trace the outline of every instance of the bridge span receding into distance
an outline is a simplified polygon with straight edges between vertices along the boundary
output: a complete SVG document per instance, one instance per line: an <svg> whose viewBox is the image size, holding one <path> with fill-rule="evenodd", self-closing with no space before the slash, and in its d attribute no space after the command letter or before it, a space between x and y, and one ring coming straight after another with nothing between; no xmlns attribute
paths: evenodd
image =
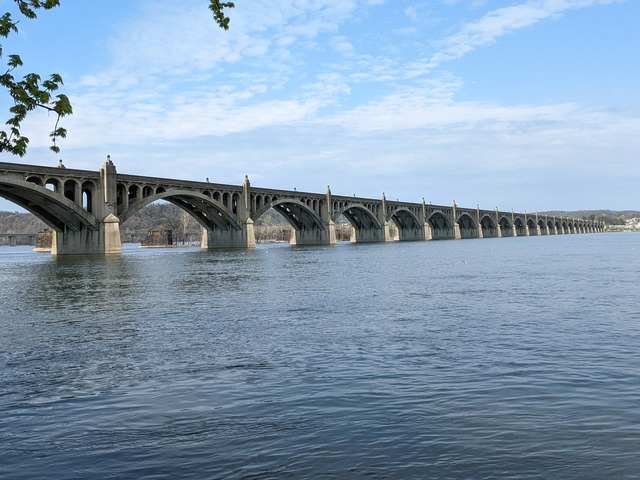
<svg viewBox="0 0 640 480"><path fill-rule="evenodd" d="M159 200L173 203L191 215L202 226L202 248L255 248L254 223L272 207L282 215L292 227L291 245L335 244L336 240L335 226L341 217L345 217L352 227L351 242L391 242L390 225L395 223L398 241L409 241L595 233L604 231L604 223L583 219L551 217L543 215L459 207L454 203L448 206L387 200L384 195L377 199L333 195L328 187L325 194L253 187L246 176L241 186L120 174L109 157L98 172L93 171L0 162L0 196L18 205L38 217L54 231L51 253L60 255L81 254L117 254L122 252L120 225L144 207Z"/></svg>

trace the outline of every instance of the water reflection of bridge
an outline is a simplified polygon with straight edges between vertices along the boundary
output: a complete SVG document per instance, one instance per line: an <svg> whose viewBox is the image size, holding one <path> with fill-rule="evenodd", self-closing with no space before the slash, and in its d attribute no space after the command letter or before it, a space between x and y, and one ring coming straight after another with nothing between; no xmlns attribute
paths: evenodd
<svg viewBox="0 0 640 480"><path fill-rule="evenodd" d="M389 227L393 223L396 227L398 241L406 241L588 233L603 232L604 224L590 220L542 216L532 214L458 207L455 203L449 206L391 201L385 198L373 199L333 195L329 188L322 194L252 187L247 179L239 186L119 174L109 158L98 172L7 163L0 162L0 195L34 214L55 231L52 254L121 253L120 225L141 209L159 199L171 202L192 215L202 227L202 248L233 247L255 247L254 222L272 207L282 215L292 227L292 245L336 243L335 222L343 215L352 226L351 242L384 242L392 240Z"/></svg>

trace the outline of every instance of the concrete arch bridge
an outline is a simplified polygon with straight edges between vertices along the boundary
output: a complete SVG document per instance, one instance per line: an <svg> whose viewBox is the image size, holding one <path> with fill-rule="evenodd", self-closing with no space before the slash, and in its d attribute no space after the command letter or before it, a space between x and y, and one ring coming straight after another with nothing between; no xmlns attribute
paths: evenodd
<svg viewBox="0 0 640 480"><path fill-rule="evenodd" d="M252 187L247 177L240 186L120 174L109 158L97 172L83 170L26 165L0 162L0 195L37 216L55 232L52 249L52 254L108 254L121 253L120 225L141 209L159 199L171 202L186 211L198 221L202 228L202 248L255 247L254 224L267 210L274 207L292 226L291 243L295 245L332 244L336 242L335 224L343 216L351 225L351 242L391 242L390 225L395 223L398 241L408 241L588 233L603 232L604 224L590 220L541 216L533 214L462 208L454 204L450 206L389 201L383 195L381 199L372 199L333 195L328 187L325 193L313 193Z"/></svg>

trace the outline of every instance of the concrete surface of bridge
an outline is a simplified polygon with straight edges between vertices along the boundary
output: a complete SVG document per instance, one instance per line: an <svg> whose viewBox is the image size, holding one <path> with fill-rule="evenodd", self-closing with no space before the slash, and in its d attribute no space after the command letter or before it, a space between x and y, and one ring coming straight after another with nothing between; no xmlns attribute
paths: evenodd
<svg viewBox="0 0 640 480"><path fill-rule="evenodd" d="M292 228L291 243L295 245L332 244L336 242L335 224L342 215L350 222L352 229L351 242L386 242L392 240L389 227L392 222L397 226L397 241L407 241L591 233L604 231L603 223L583 219L550 217L532 214L458 207L455 202L449 206L391 201L385 198L373 199L333 195L328 187L324 194L252 187L247 177L240 186L119 174L109 156L98 172L91 171L0 162L0 195L32 213L54 230L52 254L117 254L122 252L120 225L141 209L158 200L171 202L192 215L202 226L202 248L255 247L254 224L267 210L273 208L285 217Z"/></svg>

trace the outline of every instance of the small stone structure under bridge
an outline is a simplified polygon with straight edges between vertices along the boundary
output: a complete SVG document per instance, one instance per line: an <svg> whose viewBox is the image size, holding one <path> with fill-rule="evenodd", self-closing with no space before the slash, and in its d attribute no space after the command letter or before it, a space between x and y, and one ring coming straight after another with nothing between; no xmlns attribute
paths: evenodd
<svg viewBox="0 0 640 480"><path fill-rule="evenodd" d="M292 227L291 245L332 244L336 242L335 223L343 215L352 225L351 242L386 242L391 240L389 228L392 221L397 227L397 241L407 241L591 233L604 232L604 224L590 220L541 216L532 214L458 207L455 203L449 206L391 201L385 198L373 199L333 195L328 187L324 194L252 187L247 177L241 186L129 175L117 173L115 165L108 159L97 172L72 169L5 163L0 162L0 195L36 215L54 231L52 254L121 254L120 225L141 209L159 199L171 202L192 215L202 227L202 248L255 248L254 224L268 209L273 208L283 215Z"/></svg>

